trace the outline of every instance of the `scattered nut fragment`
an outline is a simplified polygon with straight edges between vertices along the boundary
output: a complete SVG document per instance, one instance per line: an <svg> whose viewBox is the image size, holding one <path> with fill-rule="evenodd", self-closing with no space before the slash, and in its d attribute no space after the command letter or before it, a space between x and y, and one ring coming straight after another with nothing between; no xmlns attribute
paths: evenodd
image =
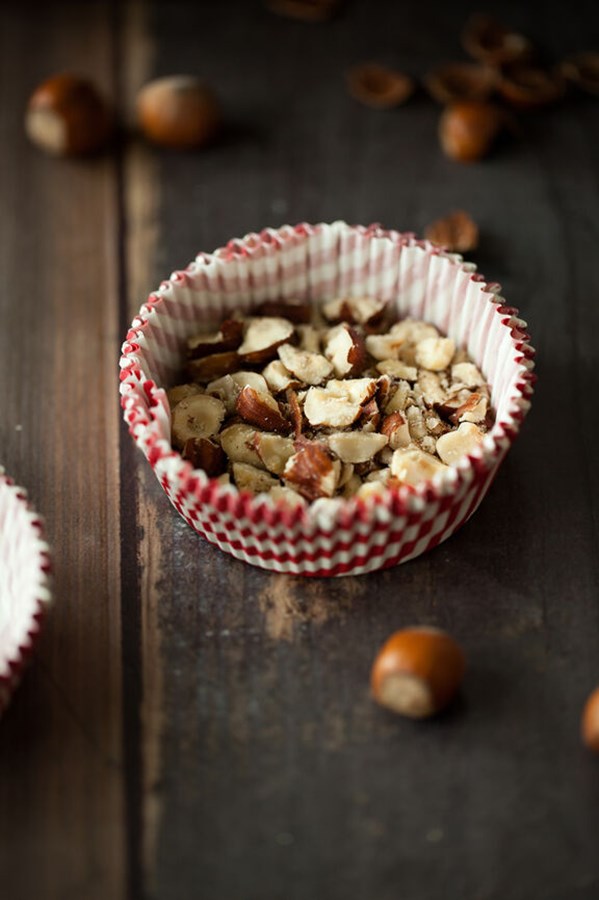
<svg viewBox="0 0 599 900"><path fill-rule="evenodd" d="M388 437L389 445L393 450L408 446L411 441L411 437L409 427L406 420L400 412L396 411L386 416L381 427L381 433Z"/></svg>
<svg viewBox="0 0 599 900"><path fill-rule="evenodd" d="M488 155L504 124L503 113L494 105L484 101L463 101L448 105L440 118L439 131L441 146L446 155L455 161L467 163L477 161Z"/></svg>
<svg viewBox="0 0 599 900"><path fill-rule="evenodd" d="M563 77L581 89L587 92L595 95L599 95L599 52L584 51L570 56L564 60L560 68Z"/></svg>
<svg viewBox="0 0 599 900"><path fill-rule="evenodd" d="M400 483L414 486L421 482L432 478L439 473L447 471L448 467L441 462L433 455L415 447L395 450L391 462L391 473Z"/></svg>
<svg viewBox="0 0 599 900"><path fill-rule="evenodd" d="M264 471L250 464L238 462L234 462L232 466L234 482L240 490L249 491L253 493L268 492L273 488L279 486L279 481Z"/></svg>
<svg viewBox="0 0 599 900"><path fill-rule="evenodd" d="M38 86L29 100L25 117L25 129L30 140L44 151L57 156L78 156L93 153L103 148L109 141L112 130L111 118L104 101L90 80L66 73L53 76Z"/></svg>
<svg viewBox="0 0 599 900"><path fill-rule="evenodd" d="M299 350L289 344L283 344L278 350L279 358L287 369L307 384L317 385L323 382L333 371L333 365L322 355L309 351Z"/></svg>
<svg viewBox="0 0 599 900"><path fill-rule="evenodd" d="M228 319L223 322L219 330L216 334L205 336L200 335L189 340L188 343L188 359L194 359L201 358L216 353L237 350L242 341L243 329L243 325L241 321L236 319Z"/></svg>
<svg viewBox="0 0 599 900"><path fill-rule="evenodd" d="M257 433L256 429L244 424L232 424L221 431L219 436L221 445L224 451L231 462L241 462L258 467L264 467L261 459L255 448L255 440Z"/></svg>
<svg viewBox="0 0 599 900"><path fill-rule="evenodd" d="M366 352L364 339L355 329L347 324L343 323L331 329L325 337L324 350L324 355L332 364L335 373L338 377L353 376L360 374L366 364Z"/></svg>
<svg viewBox="0 0 599 900"><path fill-rule="evenodd" d="M321 497L332 497L335 491L340 473L340 463L333 459L332 455L322 443L314 441L303 441L297 442L296 452L287 461L283 474L285 481L293 485L302 496L311 501Z"/></svg>
<svg viewBox="0 0 599 900"><path fill-rule="evenodd" d="M549 105L561 99L565 92L565 82L558 70L552 71L528 65L515 64L504 67L498 86L498 90L504 100L513 106L522 109L531 109Z"/></svg>
<svg viewBox="0 0 599 900"><path fill-rule="evenodd" d="M388 414L399 411L403 411L406 407L410 391L410 386L407 380L400 380L395 390L391 392L388 400L384 407L384 411Z"/></svg>
<svg viewBox="0 0 599 900"><path fill-rule="evenodd" d="M581 725L581 734L583 742L588 748L596 753L599 753L599 686L588 697L583 710Z"/></svg>
<svg viewBox="0 0 599 900"><path fill-rule="evenodd" d="M462 422L456 431L449 432L438 438L436 445L436 451L442 461L449 466L455 465L466 455L472 453L480 443L483 436L479 428L474 424L467 422Z"/></svg>
<svg viewBox="0 0 599 900"><path fill-rule="evenodd" d="M365 342L366 349L371 356L376 360L381 361L398 359L401 347L405 339L393 334L382 335L378 334L371 334L366 337Z"/></svg>
<svg viewBox="0 0 599 900"><path fill-rule="evenodd" d="M402 629L392 634L378 652L371 671L371 691L376 702L401 715L413 718L425 718L435 714L447 707L455 695L463 679L465 668L465 657L460 647L450 635L438 629L420 626Z"/></svg>
<svg viewBox="0 0 599 900"><path fill-rule="evenodd" d="M212 438L191 438L186 441L182 451L183 458L191 462L194 468L203 469L209 477L216 477L221 475L225 470L227 461L226 456L221 446L216 443Z"/></svg>
<svg viewBox="0 0 599 900"><path fill-rule="evenodd" d="M252 442L252 448L255 449L262 462L267 470L279 476L282 475L286 464L288 460L294 453L294 445L292 439L275 434L260 432L256 432Z"/></svg>
<svg viewBox="0 0 599 900"><path fill-rule="evenodd" d="M275 393L286 390L292 387L298 387L301 382L296 379L283 364L279 358L270 362L264 369L262 374L267 383L269 389Z"/></svg>
<svg viewBox="0 0 599 900"><path fill-rule="evenodd" d="M240 357L244 362L252 364L264 364L276 357L278 348L292 337L294 332L294 326L289 320L276 317L259 317L250 319L242 342L237 351Z"/></svg>
<svg viewBox="0 0 599 900"><path fill-rule="evenodd" d="M415 381L418 376L418 371L416 367L407 365L406 363L395 359L387 359L377 363L376 368L382 375L388 375L394 378L401 379L411 382Z"/></svg>
<svg viewBox="0 0 599 900"><path fill-rule="evenodd" d="M291 423L282 415L279 405L274 397L269 393L257 390L249 386L244 386L236 400L236 411L243 420L260 428L269 431L287 433L291 430Z"/></svg>
<svg viewBox="0 0 599 900"><path fill-rule="evenodd" d="M425 237L432 242L440 245L452 252L465 253L476 249L478 245L479 235L478 227L468 213L463 210L456 210L446 216L435 221L425 229Z"/></svg>
<svg viewBox="0 0 599 900"><path fill-rule="evenodd" d="M384 434L370 433L357 431L335 432L327 436L327 441L330 448L342 462L356 464L370 461L388 442L389 438Z"/></svg>
<svg viewBox="0 0 599 900"><path fill-rule="evenodd" d="M412 78L402 73L376 63L365 63L353 67L347 73L346 79L349 92L353 98L364 104L377 109L389 109L405 103L415 91L415 84Z"/></svg>
<svg viewBox="0 0 599 900"><path fill-rule="evenodd" d="M427 338L417 343L415 354L417 364L424 368L435 372L446 368L450 363L455 351L455 342L450 338Z"/></svg>
<svg viewBox="0 0 599 900"><path fill-rule="evenodd" d="M470 18L465 27L462 36L462 42L465 49L474 58L493 65L501 65L512 62L526 60L533 54L533 48L529 39L523 35L509 29L491 17L479 14Z"/></svg>
<svg viewBox="0 0 599 900"><path fill-rule="evenodd" d="M245 386L249 386L260 392L268 392L268 386L263 376L255 372L243 370L226 375L207 384L206 389L206 393L219 398L225 405L228 414L234 413L236 407L237 399L241 391Z"/></svg>
<svg viewBox="0 0 599 900"><path fill-rule="evenodd" d="M497 72L493 67L469 62L455 62L443 65L435 69L425 76L424 83L430 95L440 103L446 104L464 100L486 100L495 88L497 81Z"/></svg>
<svg viewBox="0 0 599 900"><path fill-rule="evenodd" d="M360 415L362 408L374 395L376 388L375 379L363 378L362 379L330 380L324 388L313 387L309 389L304 404L304 413L310 424L314 426L322 425L334 428L343 428L348 427L354 423Z"/></svg>
<svg viewBox="0 0 599 900"><path fill-rule="evenodd" d="M460 405L452 417L452 421L457 422L464 422L479 423L484 422L487 413L488 403L487 397L474 391L465 402Z"/></svg>
<svg viewBox="0 0 599 900"><path fill-rule="evenodd" d="M476 387L485 384L484 378L478 368L473 363L463 362L452 365L451 370L452 381L464 384L467 387Z"/></svg>
<svg viewBox="0 0 599 900"><path fill-rule="evenodd" d="M172 412L172 429L173 441L180 450L190 438L210 437L218 432L226 412L224 404L216 398L200 393L181 400L174 408Z"/></svg>
<svg viewBox="0 0 599 900"><path fill-rule="evenodd" d="M177 149L190 149L202 147L214 139L220 129L221 123L221 114L220 105L213 92L204 82L194 76L186 75L176 75L156 79L145 85L140 91L137 98L137 115L140 128L146 138L157 145Z"/></svg>

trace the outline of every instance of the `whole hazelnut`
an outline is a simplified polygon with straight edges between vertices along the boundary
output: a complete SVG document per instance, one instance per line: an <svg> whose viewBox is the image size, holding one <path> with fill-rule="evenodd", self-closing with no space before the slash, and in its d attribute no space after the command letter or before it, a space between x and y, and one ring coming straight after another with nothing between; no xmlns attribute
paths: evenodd
<svg viewBox="0 0 599 900"><path fill-rule="evenodd" d="M29 100L25 118L25 130L31 141L43 150L54 155L85 155L101 149L108 141L111 131L111 119L103 99L90 81L72 74L65 73L53 76L38 86Z"/></svg>
<svg viewBox="0 0 599 900"><path fill-rule="evenodd" d="M467 163L479 160L487 155L503 126L503 119L501 111L491 103L480 101L463 101L448 105L440 117L439 135L442 148L446 155L454 160Z"/></svg>
<svg viewBox="0 0 599 900"><path fill-rule="evenodd" d="M373 664L371 675L371 688L374 699L380 704L399 714L412 718L424 718L439 712L449 704L461 683L465 668L465 659L462 650L452 637L439 629L427 627L409 627L393 633L380 650Z"/></svg>
<svg viewBox="0 0 599 900"><path fill-rule="evenodd" d="M193 76L179 75L165 77L154 80L145 85L138 94L137 103L138 122L145 137L155 144L176 149L191 149L200 147L211 141L219 130L221 122L221 113L220 106L212 90L199 79Z"/></svg>
<svg viewBox="0 0 599 900"><path fill-rule="evenodd" d="M581 725L581 734L583 743L591 750L599 754L599 686L589 695L583 710Z"/></svg>

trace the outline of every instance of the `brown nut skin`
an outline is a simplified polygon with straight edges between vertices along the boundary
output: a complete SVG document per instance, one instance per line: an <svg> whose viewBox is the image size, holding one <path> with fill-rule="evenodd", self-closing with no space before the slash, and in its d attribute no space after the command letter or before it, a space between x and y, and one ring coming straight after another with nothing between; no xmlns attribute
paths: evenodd
<svg viewBox="0 0 599 900"><path fill-rule="evenodd" d="M589 695L584 707L581 722L581 734L582 740L586 747L599 755L599 686Z"/></svg>
<svg viewBox="0 0 599 900"><path fill-rule="evenodd" d="M440 118L439 133L441 146L446 155L455 161L468 163L477 161L487 156L503 126L503 117L501 112L495 105L482 101L465 101L448 105Z"/></svg>
<svg viewBox="0 0 599 900"><path fill-rule="evenodd" d="M425 230L425 237L432 242L446 247L449 251L461 253L473 251L478 246L479 234L478 226L465 210L455 210L451 213L431 223Z"/></svg>
<svg viewBox="0 0 599 900"><path fill-rule="evenodd" d="M51 77L38 86L29 100L25 117L25 130L30 140L44 151L56 156L79 156L93 153L103 148L109 141L112 130L111 116L102 98L91 81L69 73L63 73Z"/></svg>
<svg viewBox="0 0 599 900"><path fill-rule="evenodd" d="M410 77L402 73L376 63L365 63L353 67L346 73L346 81L349 92L353 98L366 105L378 109L389 109L405 103L412 95L415 89L415 83Z"/></svg>
<svg viewBox="0 0 599 900"><path fill-rule="evenodd" d="M469 62L454 62L440 66L428 73L424 79L424 84L431 97L440 103L446 104L464 100L484 100L491 94L497 84L497 72L493 67Z"/></svg>
<svg viewBox="0 0 599 900"><path fill-rule="evenodd" d="M465 669L465 657L460 647L451 636L440 630L423 626L402 629L392 634L381 648L374 662L371 673L371 688L373 697L378 703L399 714L412 718L426 718L444 709L453 698L462 681Z"/></svg>
<svg viewBox="0 0 599 900"><path fill-rule="evenodd" d="M202 147L214 139L221 127L221 113L220 106L212 90L199 79L193 76L179 75L160 78L147 83L140 91L137 98L137 113L139 126L145 137L154 144L174 149L192 149Z"/></svg>

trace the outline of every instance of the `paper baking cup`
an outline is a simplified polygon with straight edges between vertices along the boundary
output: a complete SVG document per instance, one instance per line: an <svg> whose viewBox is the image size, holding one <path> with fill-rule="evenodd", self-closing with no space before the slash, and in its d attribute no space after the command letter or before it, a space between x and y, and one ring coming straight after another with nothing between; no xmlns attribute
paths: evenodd
<svg viewBox="0 0 599 900"><path fill-rule="evenodd" d="M50 552L43 536L43 527L40 518L29 505L25 491L14 484L0 466L0 715L6 707L12 693L19 681L37 640L47 608L51 600L50 581Z"/></svg>
<svg viewBox="0 0 599 900"><path fill-rule="evenodd" d="M472 264L410 234L337 222L330 224L286 226L249 235L209 254L201 254L183 271L175 272L146 302L132 323L121 353L121 389L124 417L135 441L145 455L174 507L195 530L221 549L246 562L278 572L322 576L365 573L414 558L449 537L475 511L487 491L531 404L533 352L516 310L505 305L498 284L487 283ZM257 302L277 298L309 300L317 304L335 297L366 295L387 299L399 317L409 316L431 322L467 350L489 381L497 421L478 449L449 472L413 488L388 489L378 498L319 500L306 508L291 508L283 501L274 501L266 494L254 496L208 478L202 470L194 470L170 444L170 408L164 391L179 379L187 339L205 326L216 326L234 311L247 311Z"/></svg>

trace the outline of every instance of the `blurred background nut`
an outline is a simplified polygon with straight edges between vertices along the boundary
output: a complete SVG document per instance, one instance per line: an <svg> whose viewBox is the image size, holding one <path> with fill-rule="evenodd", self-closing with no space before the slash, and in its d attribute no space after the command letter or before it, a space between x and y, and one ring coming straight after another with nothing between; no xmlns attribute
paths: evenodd
<svg viewBox="0 0 599 900"><path fill-rule="evenodd" d="M581 725L581 734L583 742L589 749L599 754L599 686L589 696L584 706Z"/></svg>
<svg viewBox="0 0 599 900"><path fill-rule="evenodd" d="M91 81L68 73L62 73L51 77L38 86L29 100L25 118L25 129L30 141L45 151L56 156L83 155L100 150L107 144L111 134L111 118L104 101Z"/></svg>
<svg viewBox="0 0 599 900"><path fill-rule="evenodd" d="M440 245L453 252L463 253L472 251L478 246L479 234L478 226L465 210L455 210L446 216L435 221L428 226L425 231L425 237L434 243Z"/></svg>
<svg viewBox="0 0 599 900"><path fill-rule="evenodd" d="M599 96L599 53L595 52L585 51L570 56L564 60L561 66L561 72L564 78L586 92Z"/></svg>
<svg viewBox="0 0 599 900"><path fill-rule="evenodd" d="M476 59L494 65L500 65L511 62L529 59L533 53L533 45L527 37L512 30L490 16L478 14L471 17L466 24L462 34L462 43L467 53Z"/></svg>
<svg viewBox="0 0 599 900"><path fill-rule="evenodd" d="M399 714L412 718L424 718L439 712L449 704L455 695L462 681L465 669L465 657L460 647L450 635L438 629L423 626L402 629L392 634L380 650L374 662L371 673L371 688L374 699L380 704Z"/></svg>
<svg viewBox="0 0 599 900"><path fill-rule="evenodd" d="M482 101L463 101L447 106L442 115L439 127L439 135L442 148L446 155L452 159L461 162L474 162L487 156L504 125L502 110L492 104Z"/></svg>
<svg viewBox="0 0 599 900"><path fill-rule="evenodd" d="M504 67L498 86L499 92L505 101L515 107L522 109L531 109L551 104L562 98L565 92L565 81L557 69L552 71L528 65L514 64Z"/></svg>
<svg viewBox="0 0 599 900"><path fill-rule="evenodd" d="M467 62L453 62L437 67L425 76L424 84L431 97L441 103L446 104L464 100L484 100L491 94L497 84L497 70L490 66Z"/></svg>
<svg viewBox="0 0 599 900"><path fill-rule="evenodd" d="M349 92L353 98L366 105L380 109L388 109L402 104L408 100L415 90L414 80L404 74L377 63L365 63L353 67L346 73L346 79Z"/></svg>
<svg viewBox="0 0 599 900"><path fill-rule="evenodd" d="M191 149L201 147L213 140L220 128L222 119L220 105L212 90L197 77L186 75L178 75L160 78L150 82L143 87L138 94L137 103L138 122L142 132L148 140L158 145L175 149Z"/></svg>

